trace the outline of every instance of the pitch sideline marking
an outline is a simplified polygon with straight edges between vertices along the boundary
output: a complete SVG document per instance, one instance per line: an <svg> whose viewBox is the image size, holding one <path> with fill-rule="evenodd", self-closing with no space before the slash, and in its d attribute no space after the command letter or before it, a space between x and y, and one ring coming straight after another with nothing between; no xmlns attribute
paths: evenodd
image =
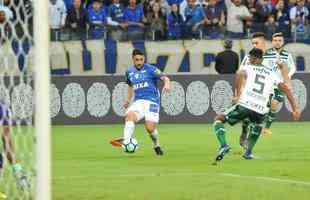
<svg viewBox="0 0 310 200"><path fill-rule="evenodd" d="M220 176L237 178L242 179L252 179L266 181L273 182L277 182L293 184L308 186L310 187L310 182L305 181L301 181L289 179L285 179L272 177L256 176L244 176L239 174L227 173L216 173L196 172L179 172L177 173L159 173L139 174L117 174L109 176L102 176L105 177L147 177L168 176L212 176L216 175ZM75 179L86 179L92 178L92 177L88 176L59 176L53 178L54 180ZM93 178L97 178L97 176L94 176Z"/></svg>

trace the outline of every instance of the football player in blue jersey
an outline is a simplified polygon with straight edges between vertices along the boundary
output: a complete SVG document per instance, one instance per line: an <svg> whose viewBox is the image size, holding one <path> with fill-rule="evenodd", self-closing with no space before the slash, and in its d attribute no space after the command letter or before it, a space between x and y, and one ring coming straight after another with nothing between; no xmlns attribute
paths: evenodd
<svg viewBox="0 0 310 200"><path fill-rule="evenodd" d="M157 84L157 80L161 80L164 82L163 91L165 92L169 92L171 88L170 83L170 79L163 73L159 69L152 65L145 63L145 56L143 52L137 49L134 49L132 55L134 66L129 67L126 73L126 81L128 85L128 92L127 99L124 106L127 110L125 120L125 125L123 133L123 138L115 139L110 142L113 146L122 146L122 142L132 138L135 126L135 123L139 121L144 118L145 120L145 127L153 143L156 155L163 155L163 151L160 146L158 136L158 132L156 126L159 120L160 98L160 93ZM131 105L130 104L132 97L135 97Z"/></svg>

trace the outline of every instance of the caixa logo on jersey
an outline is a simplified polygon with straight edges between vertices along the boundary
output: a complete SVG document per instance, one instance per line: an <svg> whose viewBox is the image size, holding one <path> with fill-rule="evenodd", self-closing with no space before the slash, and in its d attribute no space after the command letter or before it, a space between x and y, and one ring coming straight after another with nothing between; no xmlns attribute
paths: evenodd
<svg viewBox="0 0 310 200"><path fill-rule="evenodd" d="M143 83L134 84L133 87L134 90L144 88L149 87L149 84L146 82L141 82Z"/></svg>

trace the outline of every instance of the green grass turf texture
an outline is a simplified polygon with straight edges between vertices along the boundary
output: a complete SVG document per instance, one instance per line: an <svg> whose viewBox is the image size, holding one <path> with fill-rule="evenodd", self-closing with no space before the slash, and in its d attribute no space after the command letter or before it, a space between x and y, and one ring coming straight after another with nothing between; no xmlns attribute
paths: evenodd
<svg viewBox="0 0 310 200"><path fill-rule="evenodd" d="M301 122L299 123L274 123L272 127L273 132L272 136L261 136L254 152L259 159L253 160L244 160L240 154L241 149L238 145L238 140L240 129L239 125L228 128L227 141L232 147L232 151L216 166L211 165L218 148L218 144L211 124L198 125L182 124L159 124L158 129L162 146L166 154L162 157L156 156L153 151L151 141L142 125L137 125L134 135L138 140L140 147L135 154L126 154L119 148L113 147L107 142L111 139L122 135L123 125L83 126L53 126L53 199L59 200L63 199L88 200L98 199L103 200L214 200L274 200L278 199L285 200L310 200L310 122Z"/></svg>

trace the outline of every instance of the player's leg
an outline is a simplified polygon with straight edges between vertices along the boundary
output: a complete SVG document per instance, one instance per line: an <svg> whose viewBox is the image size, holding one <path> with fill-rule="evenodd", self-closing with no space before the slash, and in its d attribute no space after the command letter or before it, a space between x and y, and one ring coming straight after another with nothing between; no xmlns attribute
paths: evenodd
<svg viewBox="0 0 310 200"><path fill-rule="evenodd" d="M274 97L271 101L271 105L269 113L266 116L266 122L265 127L262 132L264 134L269 135L267 134L272 134L272 132L270 128L278 113L278 107L280 103L284 102L284 94L281 90L277 89L275 89L274 93Z"/></svg>
<svg viewBox="0 0 310 200"><path fill-rule="evenodd" d="M122 143L123 141L131 138L133 134L135 127L135 123L139 121L144 117L143 106L140 101L136 101L138 102L134 102L128 109L126 113L125 120L125 125L123 131L123 137L121 138L111 140L110 142L113 146L120 147L122 146Z"/></svg>
<svg viewBox="0 0 310 200"><path fill-rule="evenodd" d="M242 129L241 134L239 138L239 143L241 147L245 149L247 145L247 143L248 131L250 122L249 119L244 119L242 122Z"/></svg>
<svg viewBox="0 0 310 200"><path fill-rule="evenodd" d="M0 107L0 118L2 126L1 125L2 131L2 140L4 151L4 153L8 161L12 168L13 175L14 175L17 181L18 186L23 189L29 189L30 185L27 179L27 177L20 163L18 163L16 158L13 139L12 137L11 130L9 126L6 126L6 124L9 124L9 121L11 117L11 110L5 105L1 104Z"/></svg>
<svg viewBox="0 0 310 200"><path fill-rule="evenodd" d="M159 140L159 135L156 127L157 123L155 122L149 121L145 121L145 127L152 141L154 150L157 156L158 155L163 155L164 153L160 145Z"/></svg>
<svg viewBox="0 0 310 200"><path fill-rule="evenodd" d="M265 116L252 111L250 115L250 119L249 132L247 148L244 154L243 153L243 157L247 159L251 159L255 158L253 154L252 153L255 146L260 136L262 131L264 118Z"/></svg>
<svg viewBox="0 0 310 200"><path fill-rule="evenodd" d="M4 152L9 163L12 167L12 170L13 174L17 180L18 186L22 188L23 189L29 189L30 187L30 185L27 179L27 177L20 163L18 163L16 159L14 146L13 144L13 140L11 134L10 128L7 126L3 126L3 128L2 139L4 148Z"/></svg>
<svg viewBox="0 0 310 200"><path fill-rule="evenodd" d="M4 163L2 162L4 162L2 152L0 152L0 181L1 179L1 175L3 168ZM4 193L0 192L0 199L6 199L7 197Z"/></svg>
<svg viewBox="0 0 310 200"><path fill-rule="evenodd" d="M247 159L253 159L255 158L253 154L253 150L260 136L262 129L262 124L252 123L251 122L250 126L247 149L243 155L244 158Z"/></svg>
<svg viewBox="0 0 310 200"><path fill-rule="evenodd" d="M163 155L163 151L160 146L159 140L159 136L157 128L156 128L159 121L159 105L151 102L147 102L147 104L145 108L145 127L152 141L155 153L157 154L155 155Z"/></svg>
<svg viewBox="0 0 310 200"><path fill-rule="evenodd" d="M230 125L233 125L244 119L247 115L248 110L238 105L235 105L230 108L223 114L222 115L218 115L215 119L214 126L214 131L215 133L220 146L218 153L215 159L217 161L219 161L223 159L225 154L229 152L230 148L226 141L226 130L224 125L227 121Z"/></svg>

